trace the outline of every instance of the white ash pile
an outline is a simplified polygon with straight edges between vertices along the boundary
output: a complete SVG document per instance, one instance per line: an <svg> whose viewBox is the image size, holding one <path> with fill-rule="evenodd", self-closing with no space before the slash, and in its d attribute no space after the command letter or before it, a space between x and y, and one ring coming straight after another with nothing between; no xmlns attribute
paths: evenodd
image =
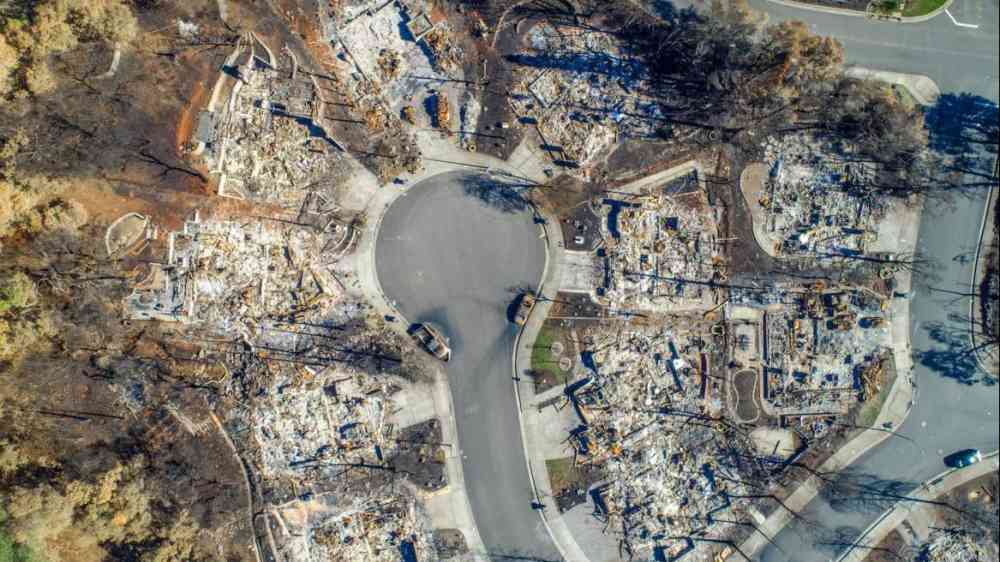
<svg viewBox="0 0 1000 562"><path fill-rule="evenodd" d="M627 194L603 199L601 207L601 233L605 247L599 254L605 270L604 280L597 293L613 309L668 312L686 309L707 309L716 304L720 295L716 286L728 279L726 264L718 237L718 224L715 211L708 203L706 193L699 188L697 174L693 172L683 177L633 196Z"/></svg>
<svg viewBox="0 0 1000 562"><path fill-rule="evenodd" d="M998 551L997 544L979 540L967 533L958 530L938 529L933 532L926 542L921 548L917 559L932 562L978 562L997 559Z"/></svg>
<svg viewBox="0 0 1000 562"><path fill-rule="evenodd" d="M395 562L430 561L438 559L428 517L420 508L414 495L403 486L388 485L369 492L328 493L313 495L272 508L270 514L277 523L275 532L283 558L291 562Z"/></svg>
<svg viewBox="0 0 1000 562"><path fill-rule="evenodd" d="M714 539L730 537L733 527L719 520L740 520L742 509L732 498L752 495L752 488L766 484L765 471L754 462L748 435L718 415L721 409L718 384L709 377L710 359L721 352L721 342L702 338L692 319L690 332L680 333L661 328L633 329L593 336L592 355L594 370L591 377L575 386L571 394L584 426L573 434L578 462L602 465L607 478L598 491L597 514L633 556L659 551L669 558L682 553L691 545L675 538L696 535Z"/></svg>
<svg viewBox="0 0 1000 562"><path fill-rule="evenodd" d="M549 150L557 153L569 172L582 171L617 141L630 138L651 138L658 134L661 118L658 104L637 93L642 91L647 72L610 34L577 26L541 23L530 30L524 52L509 56L515 65L516 75L509 101L516 115L537 123L537 127Z"/></svg>
<svg viewBox="0 0 1000 562"><path fill-rule="evenodd" d="M764 162L770 173L758 202L766 214L763 230L774 245L774 252L780 255L818 255L831 258L862 253L876 241L878 223L886 213L885 204L874 190L867 189L874 182L878 169L872 164L851 161L849 147L839 150L811 134L803 132L778 138L772 137L766 141Z"/></svg>
<svg viewBox="0 0 1000 562"><path fill-rule="evenodd" d="M264 475L299 474L332 466L380 464L395 453L394 426L386 420L393 407L390 395L398 388L388 376L377 377L343 368L327 369L315 374L312 369L304 368L299 373L276 380L266 394L255 399L254 424L256 438L260 446Z"/></svg>

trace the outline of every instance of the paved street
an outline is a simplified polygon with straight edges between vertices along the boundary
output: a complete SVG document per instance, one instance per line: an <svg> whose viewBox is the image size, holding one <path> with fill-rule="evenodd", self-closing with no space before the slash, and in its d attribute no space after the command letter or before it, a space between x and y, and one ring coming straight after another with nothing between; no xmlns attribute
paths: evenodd
<svg viewBox="0 0 1000 562"><path fill-rule="evenodd" d="M852 468L852 472L870 478L873 486L882 486L890 482L903 482L908 489L943 471L942 456L959 449L973 447L989 452L1000 447L997 423L1000 410L1000 387L962 383L959 377L973 374L960 369L969 362L957 360L952 364L921 362L919 353L929 351L938 352L942 360L948 359L955 350L931 338L931 328L941 325L960 331L968 326L949 319L949 313L968 318L968 300L943 291L967 291L972 274L972 263L956 258L965 254L977 244L983 208L983 199L961 199L951 208L932 208L925 210L918 246L935 260L931 275L918 276L911 311L913 321L911 331L914 351L918 354L914 371L918 388L918 400L899 433L913 440L890 438L861 458ZM805 562L831 559L882 513L888 506L886 501L872 502L856 498L835 502L836 510L821 492L802 513L806 520L819 523L819 527L793 524L775 538L778 547L771 546L761 553L760 560Z"/></svg>
<svg viewBox="0 0 1000 562"><path fill-rule="evenodd" d="M998 96L998 60L998 26L998 0L956 0L948 10L959 23L979 26L975 29L956 25L943 13L929 21L920 23L877 22L863 18L824 13L782 5L766 0L750 0L751 6L770 15L768 21L799 20L806 22L815 32L837 38L844 45L848 64L889 71L927 75L935 81L943 92L969 92L995 100ZM679 0L674 4L679 7L708 5L707 0Z"/></svg>
<svg viewBox="0 0 1000 562"><path fill-rule="evenodd" d="M432 177L416 185L390 207L383 220L376 251L376 267L383 290L410 322L433 321L452 338L453 357L447 366L454 401L466 483L476 522L489 554L495 559L559 560L538 514L531 510L532 498L511 385L514 328L505 320L506 308L513 297L512 287L538 285L545 259L543 242L529 212L506 213L463 193L461 182L469 174L457 172Z"/></svg>
<svg viewBox="0 0 1000 562"><path fill-rule="evenodd" d="M543 245L527 213L509 215L462 194L459 173L425 180L392 206L384 220L376 256L378 273L385 292L411 321L436 321L452 337L456 355L448 367L464 459L465 478L479 531L493 557L515 555L550 561L559 559L536 514L530 511L531 497L510 384L513 330L503 319L512 286L537 284L544 261ZM972 272L971 260L955 259L975 249L983 207L982 200L962 199L951 206L936 204L924 214L919 246L934 259L933 276L917 277L911 328L915 352L936 352L935 369L917 361L918 402L900 432L917 442L892 437L859 460L855 469L881 479L917 483L941 471L941 455L963 447L998 448L998 388L963 384L959 379L962 362L947 363L951 349L930 337L932 326L961 328L948 318L950 313L968 314L968 302L946 291L966 291ZM874 69L929 75L944 92L970 92L997 100L998 63L997 0L957 0L949 10L957 22L980 27L956 26L946 14L920 24L875 23L867 20L796 9L761 0L751 0L752 5L769 13L772 21L801 18L818 32L832 35L844 42L849 63ZM787 527L759 559L804 561L829 559L881 513L882 507L854 502L835 510L821 495L805 509L806 518L822 523L820 528Z"/></svg>
<svg viewBox="0 0 1000 562"><path fill-rule="evenodd" d="M998 12L998 0L957 0L948 10L958 22L977 25L979 29L957 26L943 13L929 21L920 23L879 22L788 7L764 0L751 0L753 7L768 12L771 21L799 19L809 24L815 32L836 37L844 46L848 63L874 69L926 75L932 78L943 92L968 92L996 100L998 95Z"/></svg>
<svg viewBox="0 0 1000 562"><path fill-rule="evenodd" d="M917 403L900 432L917 442L892 437L857 461L854 470L884 482L897 481L915 485L943 470L941 456L967 446L990 451L1000 446L998 423L1000 388L960 382L963 376L975 376L966 369L967 362L955 356L955 346L932 338L933 328L960 331L967 326L957 320L968 316L969 302L948 291L968 291L973 265L960 257L976 248L985 197L956 200L953 205L929 204L922 221L918 247L935 261L927 275L915 276L916 292L913 303L911 332L914 350L918 355L914 372L919 394ZM810 24L815 31L835 36L845 45L848 63L870 68L926 75L933 79L944 93L970 92L997 101L998 91L998 0L957 0L948 10L957 22L980 26L976 29L957 25L945 14L918 24L882 23L788 7L763 0L753 0L752 5L769 13L772 21L798 18ZM798 524L787 527L759 557L766 561L792 560L796 561L829 560L883 512L883 502L836 502L837 510L820 494L802 513L807 520L820 523L820 528Z"/></svg>

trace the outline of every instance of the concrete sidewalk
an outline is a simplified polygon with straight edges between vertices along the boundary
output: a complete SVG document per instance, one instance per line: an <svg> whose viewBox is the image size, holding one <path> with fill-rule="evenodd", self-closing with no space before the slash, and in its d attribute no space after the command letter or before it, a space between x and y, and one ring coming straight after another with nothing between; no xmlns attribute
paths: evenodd
<svg viewBox="0 0 1000 562"><path fill-rule="evenodd" d="M963 469L951 469L922 484L916 491L910 494L911 500L900 500L878 520L865 530L849 551L837 558L835 562L862 562L870 554L871 550L879 545L889 533L907 519L919 519L926 520L931 517L931 511L938 507L932 504L922 503L936 498L952 489L991 472L997 471L1000 466L1000 458L997 451L994 451L977 464Z"/></svg>
<svg viewBox="0 0 1000 562"><path fill-rule="evenodd" d="M344 284L348 293L366 300L379 316L394 315L398 320L387 325L405 337L409 323L384 293L378 279L375 262L378 235L385 213L396 199L407 196L407 187L438 174L464 170L475 173L502 175L539 183L545 181L544 163L533 159L531 150L520 150L517 164L511 164L490 156L458 149L437 132L423 131L418 134L423 151L424 166L418 173L401 175L406 185L402 187L392 184L380 185L373 175L363 169L357 173L352 184L358 193L358 203L366 218L355 252L343 259L343 265L356 273L356 278ZM447 444L445 461L448 484L445 489L424 496L427 509L435 528L457 528L464 534L472 560L488 562L487 551L478 530L465 485L461 448L454 412L453 396L446 376L441 368L435 372L432 394L434 415L442 422L442 441Z"/></svg>
<svg viewBox="0 0 1000 562"><path fill-rule="evenodd" d="M546 221L543 227L546 238L546 266L542 282L536 291L540 298L515 341L514 354L514 391L518 406L524 448L536 501L546 507L538 511L552 539L564 560L568 562L589 562L557 508L552 492L546 465L546 439L541 429L543 422L535 405L536 401L533 381L523 375L530 369L532 347L558 293L562 277L560 255L564 247L561 229L556 218L544 216Z"/></svg>
<svg viewBox="0 0 1000 562"><path fill-rule="evenodd" d="M890 347L895 361L897 375L886 401L872 426L846 444L816 470L821 473L835 473L849 466L865 453L893 435L892 429L900 427L915 403L917 390L914 382L912 348L910 340L910 300L903 298L893 298L889 308L890 326L887 343ZM817 476L811 475L783 502L787 509L778 508L757 526L758 531L740 545L740 551L752 557L767 545L793 518L792 512L799 513L815 498L823 484ZM916 247L919 226L923 203L910 207L899 201L895 210L898 220L895 252L902 254L912 253ZM897 273L897 291L908 294L912 288L912 271L904 270ZM728 559L734 560L739 557L735 554ZM891 248L880 248L885 251Z"/></svg>
<svg viewBox="0 0 1000 562"><path fill-rule="evenodd" d="M543 227L546 237L547 256L545 273L541 284L536 292L541 297L518 336L515 345L514 369L515 389L521 420L522 436L536 500L545 507L540 513L549 533L566 562L590 562L568 525L565 515L558 510L549 479L546 460L562 456L557 446L553 451L553 444L546 431L547 424L552 423L535 405L543 399L556 395L564 386L546 392L544 397L535 396L533 381L524 375L530 369L532 348L560 288L563 277L562 267L567 261L562 257L565 251L562 231L557 218L545 216L546 222ZM704 175L698 162L692 160L654 174L640 178L619 189L623 191L637 192L644 188L660 184L695 170L703 179Z"/></svg>
<svg viewBox="0 0 1000 562"><path fill-rule="evenodd" d="M845 75L852 78L880 81L888 84L897 85L905 88L918 103L925 106L933 105L941 94L940 89L934 81L927 76L871 69L857 66L845 68Z"/></svg>

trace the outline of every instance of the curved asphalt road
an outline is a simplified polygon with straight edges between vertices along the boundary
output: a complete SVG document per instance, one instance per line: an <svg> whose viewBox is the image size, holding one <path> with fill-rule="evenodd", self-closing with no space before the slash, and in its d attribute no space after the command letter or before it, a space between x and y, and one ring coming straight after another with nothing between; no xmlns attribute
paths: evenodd
<svg viewBox="0 0 1000 562"><path fill-rule="evenodd" d="M448 368L464 459L465 476L476 521L487 547L496 559L510 555L551 561L559 559L537 516L530 511L531 497L510 381L513 332L503 317L511 286L538 283L545 253L527 214L507 215L462 194L458 174L428 179L415 186L389 210L378 238L377 269L385 292L411 321L433 320L443 326L452 338L456 353ZM804 20L818 33L834 36L844 44L848 63L875 69L928 75L947 93L972 93L998 100L998 0L956 0L949 10L956 20L979 28L954 25L946 14L918 24L882 23L782 6L765 0L750 0L753 6L768 13L772 22L788 19ZM915 374L920 398L900 431L917 443L892 437L857 461L853 470L886 480L917 484L942 471L941 455L964 447L995 450L999 445L1000 386L964 385L948 369L933 369L917 360ZM951 207L937 206L924 212L919 237L920 248L935 260L935 280L915 278L916 292L911 313L914 351L952 351L930 337L929 327L939 323L959 330L948 314L968 315L968 301L930 288L967 291L973 263L955 258L975 250L984 200L960 199ZM760 556L763 561L792 560L800 562L832 559L841 548L821 543L848 541L879 516L883 508L854 505L836 511L819 495L802 513L820 527L788 526ZM677 0L677 6L705 3Z"/></svg>
<svg viewBox="0 0 1000 562"><path fill-rule="evenodd" d="M940 359L951 356L957 349L931 337L931 327L940 326L961 333L968 328L969 299L956 297L955 292L968 292L973 272L973 260L961 258L976 250L986 197L960 198L951 205L927 204L922 218L918 241L920 251L933 259L932 278L914 276L915 293L911 310L912 347L916 355L914 374L919 393L916 405L898 432L912 439L890 438L852 464L851 471L886 482L898 482L908 487L926 481L945 469L940 457L958 449L973 447L989 452L1000 447L1000 386L969 385L958 381L965 373L960 360L948 365L920 359L922 353L936 353ZM998 0L956 0L948 10L958 22L979 27L956 26L944 12L930 21L912 24L887 23L799 9L763 0L750 0L754 8L767 12L771 22L798 18L818 33L835 37L844 45L848 63L880 70L928 75L944 93L971 93L998 101ZM820 493L801 514L819 526L791 524L775 537L775 544L760 553L759 560L807 562L832 559L887 508L885 503L850 501L836 509Z"/></svg>
<svg viewBox="0 0 1000 562"><path fill-rule="evenodd" d="M454 403L466 485L477 526L491 557L498 560L560 560L539 516L531 508L532 499L516 407L512 395L512 355L515 330L506 320L506 309L514 296L513 287L538 285L546 260L543 242L529 212L507 213L464 193L461 181L471 175L458 172L431 177L413 186L389 208L381 224L376 251L376 269L383 291L409 322L435 322L451 339L454 354L447 367Z"/></svg>
<svg viewBox="0 0 1000 562"><path fill-rule="evenodd" d="M919 236L919 247L934 259L934 279L914 277L915 289L911 311L911 333L913 349L918 355L913 373L919 390L916 404L898 432L912 440L890 437L853 464L849 471L877 487L900 482L900 493L932 478L946 469L941 457L964 448L978 448L987 453L1000 447L1000 430L997 425L1000 412L1000 386L985 386L981 383L962 383L960 377L974 374L960 368L961 360L953 365L919 359L921 352L939 352L944 358L959 350L931 338L930 327L941 324L963 336L968 327L969 300L946 291L967 291L972 277L972 260L961 259L978 245L984 198L962 198L950 206L925 209ZM776 547L771 545L760 554L760 560L769 562L786 560L801 562L830 560L841 552L888 507L888 501L870 502L860 497L840 497L844 501L836 510L821 492L800 514L807 520L818 523L819 527L792 523L775 537Z"/></svg>

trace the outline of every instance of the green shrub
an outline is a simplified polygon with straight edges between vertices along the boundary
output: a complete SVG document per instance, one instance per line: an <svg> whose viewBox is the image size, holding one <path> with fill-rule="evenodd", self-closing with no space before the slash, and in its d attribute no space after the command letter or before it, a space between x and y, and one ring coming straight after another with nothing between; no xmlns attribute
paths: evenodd
<svg viewBox="0 0 1000 562"><path fill-rule="evenodd" d="M5 275L0 278L0 314L20 309L33 304L35 297L35 290L33 282L23 273L17 272L12 275Z"/></svg>

